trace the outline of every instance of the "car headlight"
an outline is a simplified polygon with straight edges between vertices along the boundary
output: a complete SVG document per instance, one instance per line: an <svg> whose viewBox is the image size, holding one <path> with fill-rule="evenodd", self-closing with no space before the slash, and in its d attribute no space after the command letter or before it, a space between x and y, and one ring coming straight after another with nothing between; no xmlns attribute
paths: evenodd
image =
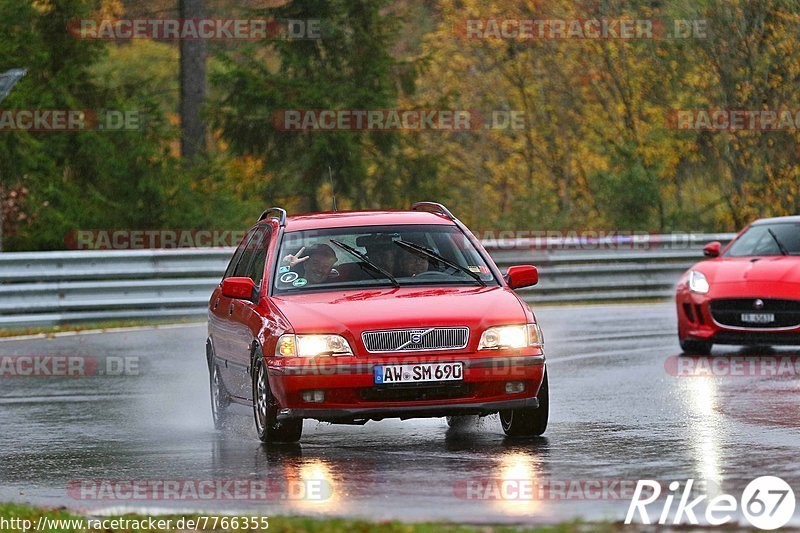
<svg viewBox="0 0 800 533"><path fill-rule="evenodd" d="M329 355L338 356L353 355L352 349L346 339L338 335L301 335L287 334L281 336L277 341L275 356L312 357L322 355Z"/></svg>
<svg viewBox="0 0 800 533"><path fill-rule="evenodd" d="M706 276L702 273L698 271L693 270L689 272L688 281L688 286L691 291L700 294L707 294L710 289L710 285Z"/></svg>
<svg viewBox="0 0 800 533"><path fill-rule="evenodd" d="M535 323L530 324L509 326L501 326L491 327L485 330L481 337L478 350L509 348L514 349L519 349L532 346L537 347L543 347L544 343L544 339L540 327Z"/></svg>

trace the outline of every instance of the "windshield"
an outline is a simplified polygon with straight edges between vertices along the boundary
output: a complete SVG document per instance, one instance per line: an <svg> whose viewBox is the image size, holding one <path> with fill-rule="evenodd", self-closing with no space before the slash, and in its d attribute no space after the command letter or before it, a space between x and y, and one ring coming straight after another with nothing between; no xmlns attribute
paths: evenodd
<svg viewBox="0 0 800 533"><path fill-rule="evenodd" d="M432 285L499 285L489 267L475 247L458 227L435 225L403 225L399 226L377 226L300 231L285 233L278 257L279 264L274 286L276 295L314 290L338 290L350 288L423 286Z"/></svg>
<svg viewBox="0 0 800 533"><path fill-rule="evenodd" d="M735 241L725 255L731 257L764 256L800 255L800 223L776 223L774 224L763 224L752 226Z"/></svg>

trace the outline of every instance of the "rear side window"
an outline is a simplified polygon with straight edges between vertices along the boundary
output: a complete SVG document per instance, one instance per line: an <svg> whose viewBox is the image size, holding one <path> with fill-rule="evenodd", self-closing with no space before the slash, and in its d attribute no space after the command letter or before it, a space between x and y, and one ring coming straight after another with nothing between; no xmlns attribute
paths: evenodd
<svg viewBox="0 0 800 533"><path fill-rule="evenodd" d="M261 231L255 234L252 242L248 244L248 247L254 247L253 257L247 274L254 282L259 287L263 278L269 243L271 232L271 228L264 226Z"/></svg>
<svg viewBox="0 0 800 533"><path fill-rule="evenodd" d="M269 242L270 230L269 226L259 226L252 231L236 266L233 273L233 277L250 277L257 285L262 281L268 246Z"/></svg>
<svg viewBox="0 0 800 533"><path fill-rule="evenodd" d="M234 276L234 272L244 252L246 245L252 236L253 230L250 231L243 238L231 259L231 260L224 274L223 279L229 278Z"/></svg>

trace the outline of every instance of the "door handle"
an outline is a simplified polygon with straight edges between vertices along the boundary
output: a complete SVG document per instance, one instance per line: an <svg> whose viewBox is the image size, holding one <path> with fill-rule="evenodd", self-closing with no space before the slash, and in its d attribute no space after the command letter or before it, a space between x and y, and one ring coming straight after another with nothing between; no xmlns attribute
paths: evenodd
<svg viewBox="0 0 800 533"><path fill-rule="evenodd" d="M232 303L231 302L229 309L229 316L231 316L233 312L234 308L234 304Z"/></svg>

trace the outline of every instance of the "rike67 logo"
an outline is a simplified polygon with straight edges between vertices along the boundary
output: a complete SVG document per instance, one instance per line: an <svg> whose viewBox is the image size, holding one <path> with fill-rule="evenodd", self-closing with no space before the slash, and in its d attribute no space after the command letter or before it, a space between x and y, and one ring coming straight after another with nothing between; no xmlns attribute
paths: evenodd
<svg viewBox="0 0 800 533"><path fill-rule="evenodd" d="M663 488L659 482L651 480L640 480L637 484L624 524L632 524L638 514L638 522L645 524L653 523L651 512L659 513L655 523L662 525L670 523L674 525L701 525L698 515L705 519L705 525L720 526L732 522L739 511L753 527L764 530L774 530L785 526L793 517L796 504L795 495L790 485L781 478L772 476L764 476L751 481L744 490L739 501L729 494L721 494L709 500L708 494L691 499L693 495L694 479L689 479L681 489L681 482L675 481L670 483L662 505L661 499ZM677 499L677 505L673 507Z"/></svg>

